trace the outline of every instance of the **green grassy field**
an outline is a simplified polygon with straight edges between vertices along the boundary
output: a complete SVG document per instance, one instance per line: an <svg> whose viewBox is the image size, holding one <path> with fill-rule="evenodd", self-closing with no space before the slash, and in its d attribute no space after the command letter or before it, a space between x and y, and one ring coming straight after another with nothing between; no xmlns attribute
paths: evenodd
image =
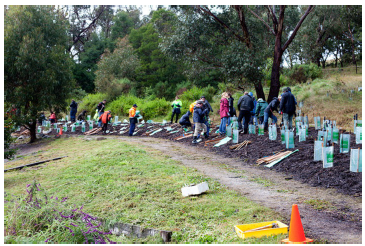
<svg viewBox="0 0 365 246"><path fill-rule="evenodd" d="M6 193L18 196L24 196L26 185L35 180L40 183L50 196L68 197L68 202L77 206L84 206L84 211L112 222L118 221L148 228L173 231L172 243L262 243L269 244L278 243L288 235L242 240L238 238L234 231L234 225L275 220L283 220L278 214L266 208L252 202L236 192L227 189L213 180L202 175L194 169L187 168L172 160L160 152L141 146L134 146L120 140L108 138L102 141L86 140L81 136L54 140L44 147L34 155L24 155L22 159L4 164L8 168L44 159L49 159L61 156L69 156L63 159L48 163L40 169L28 168L21 171L5 172L4 177L4 187ZM207 180L210 189L207 193L193 197L182 197L181 188L186 184L199 183ZM114 241L125 243L162 243L161 238L153 237L143 239L131 238L123 236L111 236ZM5 227L7 219L12 213L12 202L5 203ZM36 241L46 241L45 235L40 232L31 237Z"/></svg>

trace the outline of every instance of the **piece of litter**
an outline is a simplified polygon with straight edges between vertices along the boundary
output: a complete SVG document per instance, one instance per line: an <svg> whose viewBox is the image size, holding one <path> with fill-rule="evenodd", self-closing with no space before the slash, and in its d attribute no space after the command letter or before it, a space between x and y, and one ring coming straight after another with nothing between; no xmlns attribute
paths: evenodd
<svg viewBox="0 0 365 246"><path fill-rule="evenodd" d="M192 195L198 195L208 190L209 190L208 183L206 182L205 182L192 186L185 187L181 188L182 196L184 197Z"/></svg>

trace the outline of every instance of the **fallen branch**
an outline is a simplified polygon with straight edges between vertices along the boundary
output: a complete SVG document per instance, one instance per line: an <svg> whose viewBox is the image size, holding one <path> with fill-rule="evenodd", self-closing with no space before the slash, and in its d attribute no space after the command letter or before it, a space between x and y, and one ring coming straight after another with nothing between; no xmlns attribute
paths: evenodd
<svg viewBox="0 0 365 246"><path fill-rule="evenodd" d="M52 159L38 162L34 163L27 164L25 165L12 168L4 170L4 172L10 171L13 170L19 170L25 167L28 167L37 165L47 162L60 159L68 156L62 156L64 157L59 157Z"/></svg>

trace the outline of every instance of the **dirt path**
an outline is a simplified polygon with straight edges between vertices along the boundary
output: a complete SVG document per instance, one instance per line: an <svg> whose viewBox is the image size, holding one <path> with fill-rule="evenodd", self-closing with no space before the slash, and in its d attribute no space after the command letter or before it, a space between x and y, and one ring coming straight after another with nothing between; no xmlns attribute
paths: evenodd
<svg viewBox="0 0 365 246"><path fill-rule="evenodd" d="M165 155L169 155L171 159L179 161L184 165L193 168L214 179L229 188L237 191L249 199L278 212L287 219L286 223L290 223L291 209L293 204L298 204L299 209L303 226L307 237L311 237L322 242L333 243L362 244L362 203L361 198L356 198L349 196L343 195L332 189L315 188L291 179L287 180L283 174L264 168L258 168L245 165L241 160L222 157L211 152L164 139L150 138L136 138L120 137L120 139L129 143L139 145L143 145L153 149L161 151ZM320 211L315 209L303 201L316 200L318 199L327 201L330 208Z"/></svg>

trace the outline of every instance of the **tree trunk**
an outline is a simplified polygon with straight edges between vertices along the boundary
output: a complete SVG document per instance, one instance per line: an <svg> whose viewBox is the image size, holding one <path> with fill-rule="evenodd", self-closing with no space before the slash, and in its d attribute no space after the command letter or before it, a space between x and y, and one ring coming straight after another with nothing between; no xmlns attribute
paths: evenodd
<svg viewBox="0 0 365 246"><path fill-rule="evenodd" d="M36 137L36 127L37 123L36 119L33 119L32 123L28 124L30 133L30 142L28 143L31 143L35 142L37 138Z"/></svg>
<svg viewBox="0 0 365 246"><path fill-rule="evenodd" d="M259 98L263 98L261 99L265 100L265 96L262 85L261 81L259 81L254 84L256 92L257 97L256 100Z"/></svg>
<svg viewBox="0 0 365 246"><path fill-rule="evenodd" d="M338 45L336 48L335 61L335 66L337 69L338 57Z"/></svg>
<svg viewBox="0 0 365 246"><path fill-rule="evenodd" d="M281 48L281 35L277 35L275 39L274 58L271 71L271 82L269 96L267 99L267 101L269 104L274 97L278 97L280 88L280 70L281 58L283 54L283 52Z"/></svg>

